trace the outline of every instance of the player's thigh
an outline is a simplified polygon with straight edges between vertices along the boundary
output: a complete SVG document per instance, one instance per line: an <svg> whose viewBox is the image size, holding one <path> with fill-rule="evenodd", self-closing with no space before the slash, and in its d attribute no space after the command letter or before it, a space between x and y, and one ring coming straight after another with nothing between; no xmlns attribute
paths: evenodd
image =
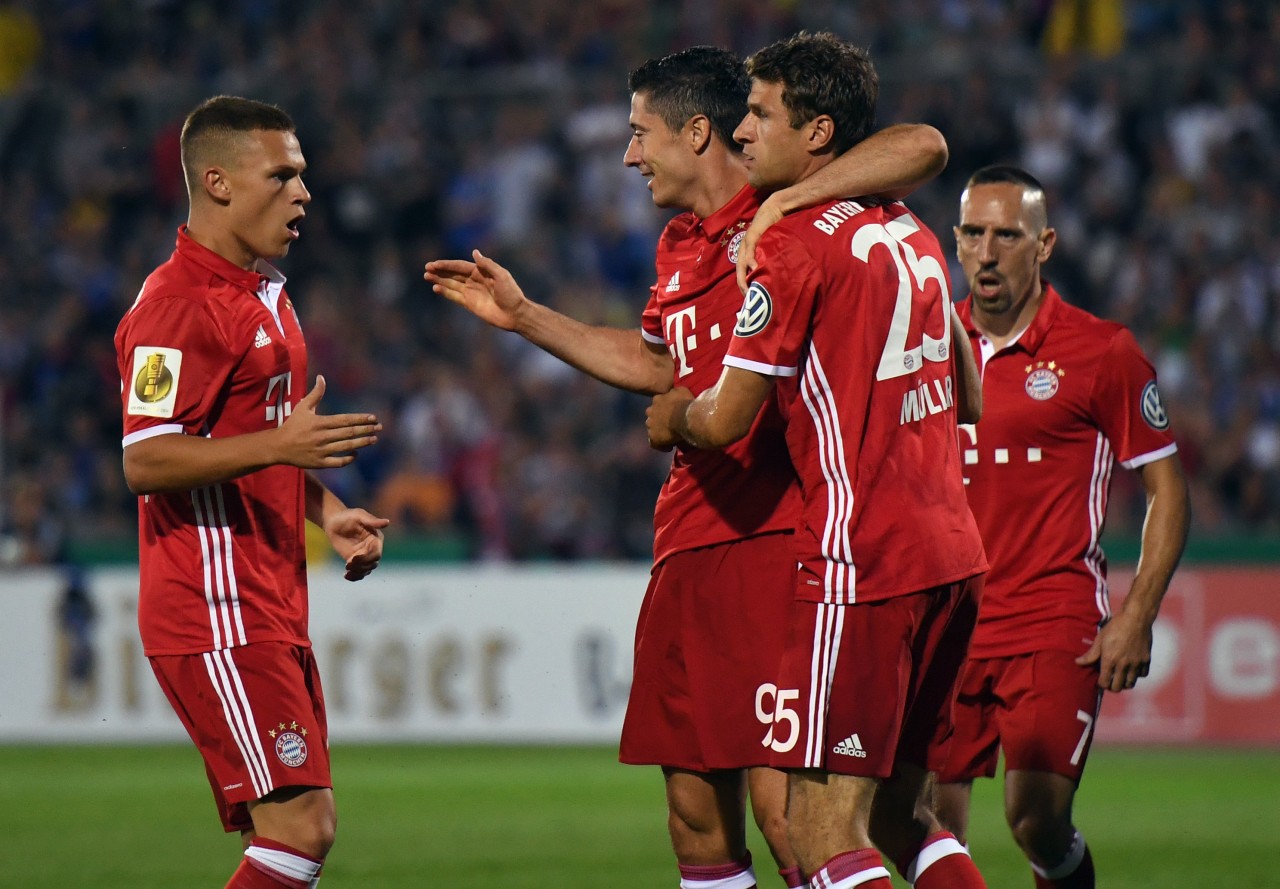
<svg viewBox="0 0 1280 889"><path fill-rule="evenodd" d="M768 764L768 750L761 742L771 725L778 664L786 637L787 617L796 572L788 534L771 534L675 554L655 569L637 627L633 685L624 722L620 757L624 762L657 764L699 771L746 768Z"/></svg>
<svg viewBox="0 0 1280 889"><path fill-rule="evenodd" d="M1096 670L1075 665L1075 655L1070 652L1047 650L1008 659L1009 664L996 689L1005 706L998 716L1000 737L1007 771L1015 770L1052 773L1079 782L1093 741L1102 693L1098 687Z"/></svg>
<svg viewBox="0 0 1280 889"><path fill-rule="evenodd" d="M922 600L913 609L920 615L912 640L912 677L903 723L902 736L897 749L897 761L910 763L924 770L937 772L946 766L946 741L953 734L954 706L961 683L969 645L977 618L983 579L980 575L960 582L946 585L906 598Z"/></svg>
<svg viewBox="0 0 1280 889"><path fill-rule="evenodd" d="M199 747L224 826L228 831L249 829L252 825L246 803L266 797L281 787L331 787L327 726L318 671L311 650L282 643L258 643L252 645L201 654L154 657L150 659L156 677L194 743Z"/></svg>
<svg viewBox="0 0 1280 889"><path fill-rule="evenodd" d="M995 686L1002 672L1003 659L968 659L962 669L959 686L952 709L952 732L940 745L939 765L936 770L941 785L968 783L979 777L993 778L997 772L1000 751L997 713L1002 703L995 693Z"/></svg>
<svg viewBox="0 0 1280 889"><path fill-rule="evenodd" d="M771 764L782 769L821 769L835 774L879 779L891 775L901 735L902 719L908 705L912 676L912 644L921 611L929 606L921 596L906 596L864 604L834 605L797 600L794 604L790 638L779 675L774 724L767 740L773 753ZM801 571L798 583L805 584L807 572Z"/></svg>

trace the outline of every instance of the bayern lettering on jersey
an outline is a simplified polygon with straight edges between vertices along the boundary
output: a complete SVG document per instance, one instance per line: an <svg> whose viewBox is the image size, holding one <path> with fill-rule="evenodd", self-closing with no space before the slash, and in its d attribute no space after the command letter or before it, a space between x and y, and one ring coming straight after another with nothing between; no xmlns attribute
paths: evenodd
<svg viewBox="0 0 1280 889"><path fill-rule="evenodd" d="M985 569L982 548L964 500L956 435L948 284L939 242L901 204L868 208L854 201L840 201L789 216L765 233L757 248L758 267L749 286L758 296L743 307L768 304L768 312L756 308L745 323L741 316L725 363L778 378L788 417L787 442L804 491L803 520L798 536L802 562L821 580L809 594L814 601L843 604L900 595L971 577Z"/></svg>

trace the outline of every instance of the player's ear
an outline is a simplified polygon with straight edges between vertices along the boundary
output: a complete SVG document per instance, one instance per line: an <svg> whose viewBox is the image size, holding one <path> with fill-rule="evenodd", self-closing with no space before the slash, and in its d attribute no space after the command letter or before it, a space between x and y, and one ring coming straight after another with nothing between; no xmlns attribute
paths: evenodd
<svg viewBox="0 0 1280 889"><path fill-rule="evenodd" d="M808 148L810 152L815 154L827 149L834 138L835 132L835 125L833 119L827 115L820 115L806 124L808 135Z"/></svg>
<svg viewBox="0 0 1280 889"><path fill-rule="evenodd" d="M205 170L201 178L201 183L206 194L217 203L225 203L229 201L231 196L231 190L230 183L225 171L219 167L211 167Z"/></svg>
<svg viewBox="0 0 1280 889"><path fill-rule="evenodd" d="M712 138L712 128L709 119L704 115L695 115L686 122L684 130L690 145L694 152L700 154L710 145Z"/></svg>
<svg viewBox="0 0 1280 889"><path fill-rule="evenodd" d="M1056 230L1050 227L1046 227L1040 234L1037 255L1038 262L1042 264L1048 260L1051 255L1056 242Z"/></svg>

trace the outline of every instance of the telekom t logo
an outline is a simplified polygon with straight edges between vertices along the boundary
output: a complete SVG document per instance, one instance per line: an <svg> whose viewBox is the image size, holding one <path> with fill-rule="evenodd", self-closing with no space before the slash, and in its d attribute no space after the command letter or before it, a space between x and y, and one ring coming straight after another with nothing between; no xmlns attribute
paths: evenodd
<svg viewBox="0 0 1280 889"><path fill-rule="evenodd" d="M288 399L291 392L291 371L271 377L268 382L266 398L266 422L276 422L277 426L282 425L291 413L292 405Z"/></svg>
<svg viewBox="0 0 1280 889"><path fill-rule="evenodd" d="M979 464L980 456L976 426L972 424L959 424L958 429L967 436L969 447L965 447L961 438L961 449L963 462L965 466ZM1011 463L1011 449L998 447L991 449L990 458L995 464L1004 465ZM1025 447L1025 462L1030 463L1040 463L1044 457L1042 447ZM970 483L970 479L966 476L963 481L966 486ZM1022 455L1015 451L1012 456L1018 457Z"/></svg>
<svg viewBox="0 0 1280 889"><path fill-rule="evenodd" d="M665 332L669 350L678 367L678 377L683 377L692 372L690 362L690 353L697 348L697 337L694 332L696 327L696 307L690 306L665 316ZM718 340L721 335L719 323L712 325L709 331L709 338L713 341Z"/></svg>

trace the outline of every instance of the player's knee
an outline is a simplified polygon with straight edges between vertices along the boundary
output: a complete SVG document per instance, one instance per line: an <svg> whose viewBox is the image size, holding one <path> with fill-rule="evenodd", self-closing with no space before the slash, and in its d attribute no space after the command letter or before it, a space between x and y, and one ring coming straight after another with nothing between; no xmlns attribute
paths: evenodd
<svg viewBox="0 0 1280 889"><path fill-rule="evenodd" d="M755 811L755 821L763 837L770 848L775 851L789 847L788 828L785 812L781 809L775 810L771 808L763 811L759 810Z"/></svg>
<svg viewBox="0 0 1280 889"><path fill-rule="evenodd" d="M300 851L314 858L323 860L329 853L336 840L337 822L336 810L331 806L314 806L307 811L304 816L295 820L294 827L296 831L295 843Z"/></svg>
<svg viewBox="0 0 1280 889"><path fill-rule="evenodd" d="M1069 840L1074 832L1069 819L1063 819L1053 812L1041 809L1025 808L1007 813L1007 821L1013 837L1021 849L1030 857L1036 860L1052 855L1065 839Z"/></svg>
<svg viewBox="0 0 1280 889"><path fill-rule="evenodd" d="M668 827L672 845L678 860L685 864L719 863L740 858L745 848L745 834L736 842L733 834L743 834L743 831L732 831L715 812L693 812L673 809L669 812Z"/></svg>

